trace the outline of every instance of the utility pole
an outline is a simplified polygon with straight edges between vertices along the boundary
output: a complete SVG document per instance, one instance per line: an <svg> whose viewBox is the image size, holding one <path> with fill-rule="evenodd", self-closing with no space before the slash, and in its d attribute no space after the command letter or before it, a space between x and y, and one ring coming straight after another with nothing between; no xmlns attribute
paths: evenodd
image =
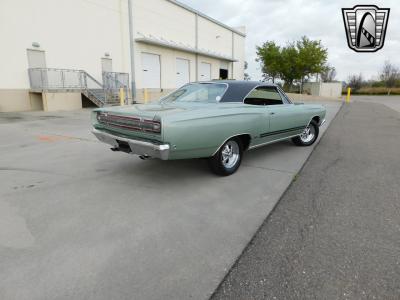
<svg viewBox="0 0 400 300"><path fill-rule="evenodd" d="M132 5L132 0L128 0L129 20L129 33L130 39L129 37L130 45L130 51L131 71L131 86L132 102L135 103L136 94L135 73L135 64L134 53L135 55L134 48L134 30L133 26Z"/></svg>

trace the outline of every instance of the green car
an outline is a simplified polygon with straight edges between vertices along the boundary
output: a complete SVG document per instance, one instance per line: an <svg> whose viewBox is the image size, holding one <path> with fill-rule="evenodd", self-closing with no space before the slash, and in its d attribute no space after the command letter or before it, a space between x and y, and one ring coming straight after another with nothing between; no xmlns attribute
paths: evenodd
<svg viewBox="0 0 400 300"><path fill-rule="evenodd" d="M319 133L319 128L325 121L326 110L323 106L311 104L294 104L277 85L258 82L225 80L221 81L190 83L173 92L155 103L94 109L92 117L94 135L101 141L112 146L112 150L139 155L142 159L155 158L166 160L201 158L208 158L211 170L218 175L231 175L240 167L244 151L290 138L298 146L310 146L315 142Z"/></svg>

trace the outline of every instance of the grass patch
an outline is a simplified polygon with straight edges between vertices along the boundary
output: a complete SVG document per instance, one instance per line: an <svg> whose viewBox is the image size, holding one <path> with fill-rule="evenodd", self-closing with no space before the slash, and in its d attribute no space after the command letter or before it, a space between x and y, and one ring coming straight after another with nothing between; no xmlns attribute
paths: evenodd
<svg viewBox="0 0 400 300"><path fill-rule="evenodd" d="M351 94L356 95L388 95L389 93L389 89L385 87L363 87L357 90L353 90L352 89ZM400 95L400 87L390 88L390 95ZM347 94L347 89L342 91L342 94L345 95Z"/></svg>

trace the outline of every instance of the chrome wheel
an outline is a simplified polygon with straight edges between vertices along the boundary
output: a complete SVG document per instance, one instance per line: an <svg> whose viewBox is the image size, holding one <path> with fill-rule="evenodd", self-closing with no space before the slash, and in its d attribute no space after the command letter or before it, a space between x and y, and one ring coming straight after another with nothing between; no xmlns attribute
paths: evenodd
<svg viewBox="0 0 400 300"><path fill-rule="evenodd" d="M208 162L211 169L215 174L222 176L228 176L236 172L240 165L242 160L243 154L243 144L241 139L234 137L224 143L220 148L213 156L209 158Z"/></svg>
<svg viewBox="0 0 400 300"><path fill-rule="evenodd" d="M238 161L240 156L240 153L239 146L236 141L232 140L230 140L224 145L222 150L221 153L221 161L223 166L228 169L234 167Z"/></svg>
<svg viewBox="0 0 400 300"><path fill-rule="evenodd" d="M308 143L314 139L316 133L315 128L315 127L310 124L310 125L307 126L300 136L301 141L304 143Z"/></svg>

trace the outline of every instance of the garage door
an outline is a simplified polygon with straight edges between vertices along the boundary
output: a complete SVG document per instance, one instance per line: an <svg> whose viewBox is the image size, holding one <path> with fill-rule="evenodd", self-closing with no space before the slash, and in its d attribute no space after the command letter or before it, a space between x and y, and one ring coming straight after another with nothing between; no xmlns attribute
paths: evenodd
<svg viewBox="0 0 400 300"><path fill-rule="evenodd" d="M202 81L210 81L211 79L211 64L202 62L200 65L200 76L199 80Z"/></svg>
<svg viewBox="0 0 400 300"><path fill-rule="evenodd" d="M161 88L161 75L160 60L160 56L158 55L146 53L142 53L142 72L143 84L143 88L154 88L158 89Z"/></svg>
<svg viewBox="0 0 400 300"><path fill-rule="evenodd" d="M178 88L184 85L190 81L190 77L189 72L190 74L189 60L177 58L176 61L176 87Z"/></svg>

